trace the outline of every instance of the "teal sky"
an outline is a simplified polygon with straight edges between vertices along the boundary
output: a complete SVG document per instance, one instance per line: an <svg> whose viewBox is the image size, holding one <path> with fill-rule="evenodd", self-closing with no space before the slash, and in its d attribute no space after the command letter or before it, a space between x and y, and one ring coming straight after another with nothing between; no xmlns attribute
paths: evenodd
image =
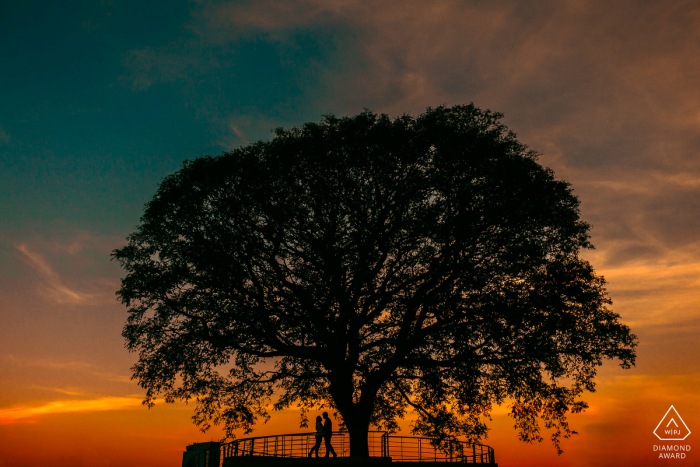
<svg viewBox="0 0 700 467"><path fill-rule="evenodd" d="M271 130L320 120L322 114L351 115L366 109L391 115L419 114L429 107L467 103L505 113L504 122L560 178L569 181L580 198L582 218L592 224L594 250L584 254L607 280L614 309L640 338L638 367L626 373L607 363L601 371L604 402L619 408L627 401L664 413L673 402L685 418L690 409L654 394L674 394L682 388L697 396L700 364L700 90L700 4L692 0L638 1L581 0L524 2L512 0L383 0L134 1L130 0L56 1L0 1L0 459L16 459L2 438L19 440L48 435L3 422L7 407L39 407L62 398L94 401L107 396L140 398L141 391L128 377L135 358L124 349L121 334L127 311L114 297L123 273L108 256L137 225L145 203L153 196L161 179L177 170L183 161L271 137ZM599 443L623 416L603 405L584 440ZM651 420L632 423L650 434L658 421ZM173 447L192 440L172 435Z"/></svg>
<svg viewBox="0 0 700 467"><path fill-rule="evenodd" d="M183 160L205 154L216 154L249 141L267 137L274 126L298 124L332 110L324 105L311 90L318 88L318 67L335 66L338 29L323 26L294 34L293 43L283 45L263 34L247 34L227 43L207 44L193 29L192 15L198 5L190 2L167 2L167 9L155 2L111 2L23 2L4 7L0 16L0 54L3 70L0 76L0 149L2 194L0 200L5 227L24 229L58 220L78 228L104 233L126 234L135 224L143 205L163 176L177 169Z"/></svg>

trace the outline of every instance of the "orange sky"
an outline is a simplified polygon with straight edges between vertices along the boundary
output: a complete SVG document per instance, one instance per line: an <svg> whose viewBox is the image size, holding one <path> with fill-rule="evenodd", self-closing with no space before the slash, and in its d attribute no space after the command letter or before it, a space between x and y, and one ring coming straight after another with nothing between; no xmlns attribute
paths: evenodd
<svg viewBox="0 0 700 467"><path fill-rule="evenodd" d="M137 223L143 205L155 191L158 181L186 159L268 137L271 127L299 125L326 113L355 114L365 107L394 116L432 106L470 102L505 114L504 122L531 148L543 154L539 161L573 185L597 249L584 255L607 280L614 309L639 337L637 367L626 371L607 361L599 372L597 393L588 395L590 410L569 420L579 435L564 442L560 457L548 441L533 446L519 442L503 407L495 409L488 441L500 466L700 465L700 288L700 4L696 1L445 1L391 0L383 2L300 0L291 2L259 1L247 3L212 0L145 6L137 2L114 0L90 8L76 4L54 12L49 5L0 7L0 60L0 110L0 272L0 466L179 466L184 445L219 437L218 430L203 435L191 424L192 406L159 404L151 411L140 405L143 393L129 377L135 358L125 350L121 331L127 312L113 297L123 273L108 257ZM653 430L672 403L693 432L683 443L692 446L685 460L659 460ZM254 435L299 431L296 412L278 413Z"/></svg>

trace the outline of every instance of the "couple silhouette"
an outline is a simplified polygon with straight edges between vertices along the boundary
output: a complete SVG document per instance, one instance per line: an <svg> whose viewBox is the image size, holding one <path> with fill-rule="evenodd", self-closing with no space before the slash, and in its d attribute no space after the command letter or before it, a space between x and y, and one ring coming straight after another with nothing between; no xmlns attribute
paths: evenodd
<svg viewBox="0 0 700 467"><path fill-rule="evenodd" d="M316 440L315 444L307 456L310 457L315 453L315 457L319 457L319 450L322 440L325 440L325 445L326 451L324 457L328 457L331 453L333 458L337 456L331 444L332 430L332 422L329 417L327 412L323 412L322 416L326 423L324 423L321 416L316 416L316 432L315 434Z"/></svg>

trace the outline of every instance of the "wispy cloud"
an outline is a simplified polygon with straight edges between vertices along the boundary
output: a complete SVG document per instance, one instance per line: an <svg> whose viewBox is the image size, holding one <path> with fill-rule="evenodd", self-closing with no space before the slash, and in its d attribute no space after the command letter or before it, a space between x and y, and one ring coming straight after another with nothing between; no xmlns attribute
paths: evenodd
<svg viewBox="0 0 700 467"><path fill-rule="evenodd" d="M126 73L119 77L123 85L129 87L135 91L143 91L155 84L177 81L184 81L198 77L217 68L219 64L218 60L213 58L194 42L183 45L176 43L156 49L149 47L129 51L124 58Z"/></svg>
<svg viewBox="0 0 700 467"><path fill-rule="evenodd" d="M66 388L49 387L36 385L27 386L29 389L33 389L52 392L56 392L70 396L86 396L85 392L76 389Z"/></svg>
<svg viewBox="0 0 700 467"><path fill-rule="evenodd" d="M686 331L697 330L697 323L700 318L700 309L697 298L697 291L700 284L700 263L694 254L685 254L677 251L665 253L660 259L627 264L621 267L603 268L600 271L608 281L612 297L616 304L616 310L628 318L626 322L635 329L652 328L657 332L661 331L660 327L685 327Z"/></svg>
<svg viewBox="0 0 700 467"><path fill-rule="evenodd" d="M52 414L71 413L80 413L102 411L120 410L138 407L142 405L143 397L132 396L127 397L102 397L94 399L84 400L65 400L49 402L43 404L31 406L24 406L0 409L0 425L17 423L24 420Z"/></svg>
<svg viewBox="0 0 700 467"><path fill-rule="evenodd" d="M229 128L245 145L250 144L250 143L245 137L238 127L233 122L229 122Z"/></svg>
<svg viewBox="0 0 700 467"><path fill-rule="evenodd" d="M77 231L69 238L64 241L53 240L47 243L47 247L54 251L65 253L67 253L71 256L78 256L86 247L96 243L102 239L96 239L87 232L85 231Z"/></svg>
<svg viewBox="0 0 700 467"><path fill-rule="evenodd" d="M124 383L131 383L131 376L105 371L101 366L91 363L80 361L57 361L45 358L29 358L11 354L4 354L4 358L12 365L31 366L49 370L70 371L89 374L108 381Z"/></svg>
<svg viewBox="0 0 700 467"><path fill-rule="evenodd" d="M43 280L42 288L44 293L51 299L59 303L84 304L90 300L93 296L70 288L63 283L60 276L53 269L45 259L39 254L30 250L28 244L24 243L15 245L16 249L22 253L30 265L39 273Z"/></svg>
<svg viewBox="0 0 700 467"><path fill-rule="evenodd" d="M700 227L700 114L698 110L700 70L696 63L700 33L700 5L682 0L658 3L546 1L532 5L519 2L483 2L396 0L381 2L300 0L282 5L271 0L248 3L205 1L194 11L192 29L203 42L211 44L234 43L243 36L262 37L276 44L294 41L309 30L329 35L335 24L354 31L353 40L345 43L341 60L323 70L321 82L308 94L330 95L323 105L349 114L365 107L392 114L422 111L428 106L469 102L506 113L505 122L532 148L544 154L540 162L553 168L557 176L571 182L582 203L582 217L593 225L592 240L599 250L590 255L594 266L609 279L611 295L624 320L637 326L672 326L698 318L697 285L700 281L700 243L696 235ZM350 56L359 66L349 68L339 63Z"/></svg>

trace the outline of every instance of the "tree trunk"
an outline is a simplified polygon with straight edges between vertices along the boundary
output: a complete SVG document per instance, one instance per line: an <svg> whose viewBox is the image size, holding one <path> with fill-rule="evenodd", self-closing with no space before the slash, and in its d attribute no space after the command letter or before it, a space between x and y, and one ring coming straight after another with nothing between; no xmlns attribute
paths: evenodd
<svg viewBox="0 0 700 467"><path fill-rule="evenodd" d="M369 457L368 438L369 422L371 413L371 409L369 410L365 407L361 407L360 404L353 404L353 408L348 415L341 413L349 432L350 442L350 457Z"/></svg>
<svg viewBox="0 0 700 467"><path fill-rule="evenodd" d="M350 442L350 457L369 457L368 438L368 431L369 425L365 429L349 430Z"/></svg>
<svg viewBox="0 0 700 467"><path fill-rule="evenodd" d="M330 391L335 403L336 407L340 413L349 432L350 452L350 457L369 457L368 438L368 432L370 423L370 419L374 409L374 405L377 389L373 389L363 388L362 395L359 402L353 402L352 379L350 374L347 381L339 381L337 384L331 383Z"/></svg>

